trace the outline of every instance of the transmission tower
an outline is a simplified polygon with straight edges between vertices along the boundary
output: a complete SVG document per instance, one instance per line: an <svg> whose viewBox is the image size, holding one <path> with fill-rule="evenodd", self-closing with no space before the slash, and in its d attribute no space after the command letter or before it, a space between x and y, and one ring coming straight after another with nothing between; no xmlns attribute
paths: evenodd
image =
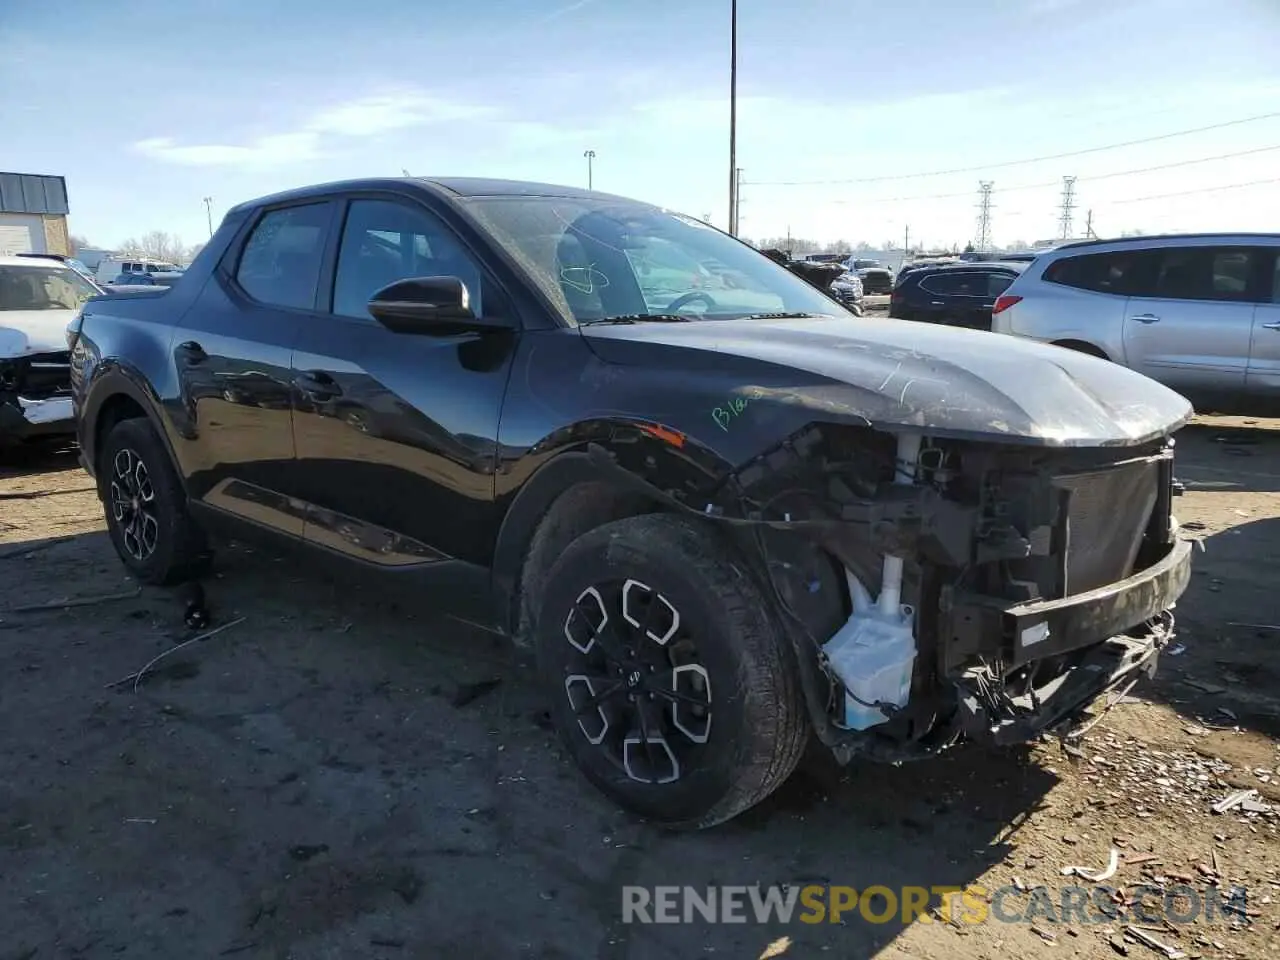
<svg viewBox="0 0 1280 960"><path fill-rule="evenodd" d="M1061 239L1066 240L1071 238L1073 230L1073 211L1075 206L1074 191L1076 180L1076 176L1064 176L1060 218L1061 232Z"/></svg>
<svg viewBox="0 0 1280 960"><path fill-rule="evenodd" d="M992 209L991 196L993 185L993 181L980 181L979 188L979 200L978 207L979 211L976 250L980 252L985 252L989 250L991 245L991 213Z"/></svg>

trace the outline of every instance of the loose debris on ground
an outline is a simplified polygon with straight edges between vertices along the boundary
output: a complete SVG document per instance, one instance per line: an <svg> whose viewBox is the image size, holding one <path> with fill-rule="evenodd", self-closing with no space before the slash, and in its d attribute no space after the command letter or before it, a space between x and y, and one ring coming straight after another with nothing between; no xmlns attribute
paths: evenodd
<svg viewBox="0 0 1280 960"><path fill-rule="evenodd" d="M651 957L875 957L883 960L1162 957L1250 960L1280 956L1280 747L1280 662L1275 655L1280 598L1271 569L1280 550L1280 423L1222 420L1189 429L1180 441L1178 518L1203 541L1190 591L1176 609L1180 632L1157 677L1115 697L1098 721L1072 738L1001 753L960 752L933 763L837 770L814 760L760 808L709 834L668 835L639 824L600 799L561 754L523 660L498 641L405 604L364 597L260 550L239 547L206 583L208 628L187 621L190 598L144 589L125 578L103 531L101 505L70 454L1 465L0 511L0 931L0 957L320 957L467 956L482 960L647 960ZM833 924L622 925L621 886L757 884L978 886L1023 920L969 924L937 903L916 923L869 923L854 911ZM1161 890L1178 910L1182 888L1219 890L1226 913L1184 924L1142 912ZM1059 909L1063 887L1102 888L1114 916L1085 924Z"/></svg>

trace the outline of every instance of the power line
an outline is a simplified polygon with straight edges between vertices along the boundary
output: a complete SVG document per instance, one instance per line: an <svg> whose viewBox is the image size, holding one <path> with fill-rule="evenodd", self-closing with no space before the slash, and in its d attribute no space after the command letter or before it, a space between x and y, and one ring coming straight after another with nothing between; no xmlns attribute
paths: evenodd
<svg viewBox="0 0 1280 960"><path fill-rule="evenodd" d="M1274 183L1280 183L1280 178L1270 178L1242 183L1223 185L1155 195L1111 201L1116 204L1132 203L1205 193L1244 188Z"/></svg>
<svg viewBox="0 0 1280 960"><path fill-rule="evenodd" d="M1280 112L1273 112L1205 126L1181 130L1154 136L1050 155L957 168L864 178L782 181L756 181L751 185L778 186L829 185L884 182L976 172L1075 157L1222 129L1273 118L1280 117Z"/></svg>
<svg viewBox="0 0 1280 960"><path fill-rule="evenodd" d="M1116 171L1085 177L1078 177L1078 182L1090 182L1165 170L1280 150L1280 144L1210 156L1166 163L1147 167ZM865 204L905 202L919 200L948 199L972 196L970 190L944 193L901 197L848 200L830 200L830 204ZM1001 187L999 192L1004 193L1061 186L1061 180Z"/></svg>

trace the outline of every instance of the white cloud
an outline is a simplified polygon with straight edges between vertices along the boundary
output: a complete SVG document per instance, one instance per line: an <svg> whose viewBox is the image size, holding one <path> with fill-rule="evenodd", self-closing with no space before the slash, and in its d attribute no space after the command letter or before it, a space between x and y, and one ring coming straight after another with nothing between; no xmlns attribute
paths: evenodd
<svg viewBox="0 0 1280 960"><path fill-rule="evenodd" d="M133 144L135 150L154 159L177 164L196 166L279 166L311 160L323 155L327 145L336 139L372 137L398 130L463 119L481 119L491 114L491 109L443 100L415 91L399 91L368 96L332 105L318 110L300 128L266 135L241 143L180 144L171 137L151 137Z"/></svg>
<svg viewBox="0 0 1280 960"><path fill-rule="evenodd" d="M574 13L581 9L594 3L597 0L572 0L574 1L552 11L541 18L539 22L548 22Z"/></svg>

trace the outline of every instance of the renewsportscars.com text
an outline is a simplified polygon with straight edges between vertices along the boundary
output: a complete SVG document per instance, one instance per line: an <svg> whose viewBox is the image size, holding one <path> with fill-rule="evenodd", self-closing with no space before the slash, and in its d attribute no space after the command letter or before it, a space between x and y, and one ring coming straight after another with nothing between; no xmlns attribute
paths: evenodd
<svg viewBox="0 0 1280 960"><path fill-rule="evenodd" d="M1020 888L1011 885L988 888L981 886L909 886L895 889L880 885L858 889L851 886L823 885L728 886L701 888L674 886L622 887L622 922L627 923L808 923L843 923L856 917L873 924L933 922L932 905L942 921L963 924L1057 921L1068 923L1112 923L1124 915L1140 922L1186 924L1199 920L1226 922L1244 915L1247 898L1245 888L1233 888L1225 893L1216 887L1181 884L1165 887L1142 885L1126 887L1123 892L1105 885Z"/></svg>

